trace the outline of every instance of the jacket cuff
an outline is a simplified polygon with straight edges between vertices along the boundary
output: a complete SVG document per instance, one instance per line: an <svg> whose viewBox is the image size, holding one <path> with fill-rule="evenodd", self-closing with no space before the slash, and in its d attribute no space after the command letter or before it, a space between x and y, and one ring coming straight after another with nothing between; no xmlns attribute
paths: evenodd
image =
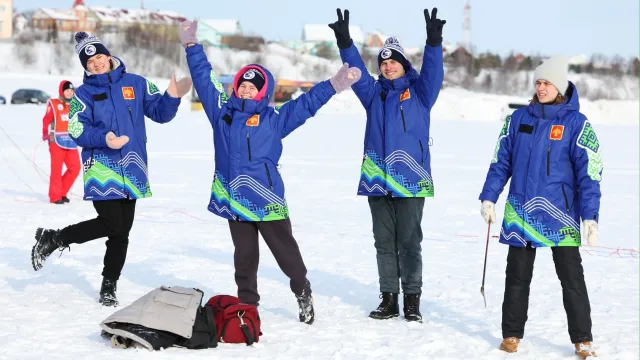
<svg viewBox="0 0 640 360"><path fill-rule="evenodd" d="M493 202L495 204L500 196L490 191L483 191L480 195L478 199L481 201L485 201L486 200Z"/></svg>
<svg viewBox="0 0 640 360"><path fill-rule="evenodd" d="M587 211L589 212L583 212L581 215L582 221L587 220L594 220L597 222L599 222L599 213L591 211Z"/></svg>

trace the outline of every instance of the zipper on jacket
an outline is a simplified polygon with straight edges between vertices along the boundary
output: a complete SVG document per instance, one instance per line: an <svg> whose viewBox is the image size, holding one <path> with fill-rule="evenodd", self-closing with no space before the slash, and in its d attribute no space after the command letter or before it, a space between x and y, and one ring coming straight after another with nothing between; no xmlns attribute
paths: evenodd
<svg viewBox="0 0 640 360"><path fill-rule="evenodd" d="M124 169L121 169L122 175L122 190L125 195L126 195L126 199L131 199L129 191L127 190L125 185L126 183L126 178L125 174ZM116 108L115 104L113 100L113 97L108 97L111 99L111 103L114 109ZM124 159L122 152L122 148L119 149L119 153L122 161L123 158ZM112 86L108 84L109 94L111 94L112 90ZM122 135L119 128L118 124L117 127L118 136ZM110 84L112 81L109 73L107 73L107 74Z"/></svg>
<svg viewBox="0 0 640 360"><path fill-rule="evenodd" d="M132 126L135 127L135 124L133 119L131 107L129 106L128 105L128 110L131 122L132 122Z"/></svg>
<svg viewBox="0 0 640 360"><path fill-rule="evenodd" d="M407 131L406 126L405 117L404 113L403 108L404 107L400 106L401 118L402 118L403 128L405 133Z"/></svg>
<svg viewBox="0 0 640 360"><path fill-rule="evenodd" d="M250 141L250 137L248 132L246 137L247 141L248 153L248 157L249 161L252 161L251 150Z"/></svg>
<svg viewBox="0 0 640 360"><path fill-rule="evenodd" d="M548 147L547 156L547 160L546 164L547 176L550 176L550 146Z"/></svg>
<svg viewBox="0 0 640 360"><path fill-rule="evenodd" d="M544 108L544 104L541 104L541 109L542 119L546 118L545 117Z"/></svg>
<svg viewBox="0 0 640 360"><path fill-rule="evenodd" d="M271 190L273 190L273 185L271 176L268 167L267 163L264 163L264 165L266 172L269 184Z"/></svg>
<svg viewBox="0 0 640 360"><path fill-rule="evenodd" d="M569 211L569 207L568 200L564 186L564 184L563 183L561 187L565 203L565 207L567 212Z"/></svg>
<svg viewBox="0 0 640 360"><path fill-rule="evenodd" d="M245 100L244 98L242 101L241 112L244 112Z"/></svg>
<svg viewBox="0 0 640 360"><path fill-rule="evenodd" d="M421 161L423 167L424 165L424 150L423 145L420 139L419 142L421 153Z"/></svg>

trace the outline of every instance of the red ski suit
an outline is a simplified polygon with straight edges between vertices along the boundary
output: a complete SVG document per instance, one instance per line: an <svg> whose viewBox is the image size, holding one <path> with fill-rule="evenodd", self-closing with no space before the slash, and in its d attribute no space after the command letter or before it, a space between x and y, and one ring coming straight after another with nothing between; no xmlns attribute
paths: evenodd
<svg viewBox="0 0 640 360"><path fill-rule="evenodd" d="M58 201L67 196L67 194L78 176L80 171L80 159L76 143L68 136L68 120L69 106L64 97L62 86L68 81L62 81L59 86L59 99L50 99L47 105L46 113L43 119L43 140L48 140L51 157L51 165L49 191L49 198L52 203ZM66 164L66 172L62 173L63 164Z"/></svg>

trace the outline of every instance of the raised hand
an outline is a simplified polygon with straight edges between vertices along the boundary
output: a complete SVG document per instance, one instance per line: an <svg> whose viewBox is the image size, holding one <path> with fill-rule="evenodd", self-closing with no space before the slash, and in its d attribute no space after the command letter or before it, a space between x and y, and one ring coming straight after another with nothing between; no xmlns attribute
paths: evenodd
<svg viewBox="0 0 640 360"><path fill-rule="evenodd" d="M360 79L362 74L360 69L353 67L349 68L348 63L344 63L337 73L329 80L331 84L337 93L340 93L348 88Z"/></svg>
<svg viewBox="0 0 640 360"><path fill-rule="evenodd" d="M167 93L174 98L180 98L187 94L191 88L192 84L192 80L191 77L187 77L183 78L179 81L176 82L175 74L172 74L171 78L170 83L167 89Z"/></svg>
<svg viewBox="0 0 640 360"><path fill-rule="evenodd" d="M128 136L125 135L121 136L117 136L112 132L108 132L105 137L106 142L109 148L114 149L121 149L129 140Z"/></svg>
<svg viewBox="0 0 640 360"><path fill-rule="evenodd" d="M338 7L337 12L338 19L336 22L328 24L329 27L334 30L335 35L337 42L338 47L341 49L345 49L351 46L352 42L349 31L349 10L345 9L344 18L340 9Z"/></svg>
<svg viewBox="0 0 640 360"><path fill-rule="evenodd" d="M197 39L196 35L197 31L197 20L191 21L186 20L179 24L179 33L181 44L185 48L190 44L197 44Z"/></svg>
<svg viewBox="0 0 640 360"><path fill-rule="evenodd" d="M443 39L442 36L442 30L445 23L446 25L446 20L442 20L437 18L437 8L433 8L431 15L429 17L429 10L424 8L424 15L426 23L427 39L427 43L431 46L437 46L441 44Z"/></svg>

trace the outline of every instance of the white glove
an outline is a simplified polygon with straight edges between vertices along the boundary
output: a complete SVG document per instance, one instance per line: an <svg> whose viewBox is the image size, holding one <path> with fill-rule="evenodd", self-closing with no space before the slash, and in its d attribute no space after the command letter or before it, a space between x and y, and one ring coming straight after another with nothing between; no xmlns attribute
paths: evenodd
<svg viewBox="0 0 640 360"><path fill-rule="evenodd" d="M484 219L486 223L495 223L496 219L495 208L495 204L492 202L487 200L483 200L481 206L481 215Z"/></svg>
<svg viewBox="0 0 640 360"><path fill-rule="evenodd" d="M109 132L108 134L107 132L105 139L107 144L109 148L114 149L121 149L129 140L128 136L125 135L117 137L113 132Z"/></svg>
<svg viewBox="0 0 640 360"><path fill-rule="evenodd" d="M582 239L584 243L585 238L590 246L595 246L597 242L598 228L598 223L594 220L584 220L583 223Z"/></svg>

